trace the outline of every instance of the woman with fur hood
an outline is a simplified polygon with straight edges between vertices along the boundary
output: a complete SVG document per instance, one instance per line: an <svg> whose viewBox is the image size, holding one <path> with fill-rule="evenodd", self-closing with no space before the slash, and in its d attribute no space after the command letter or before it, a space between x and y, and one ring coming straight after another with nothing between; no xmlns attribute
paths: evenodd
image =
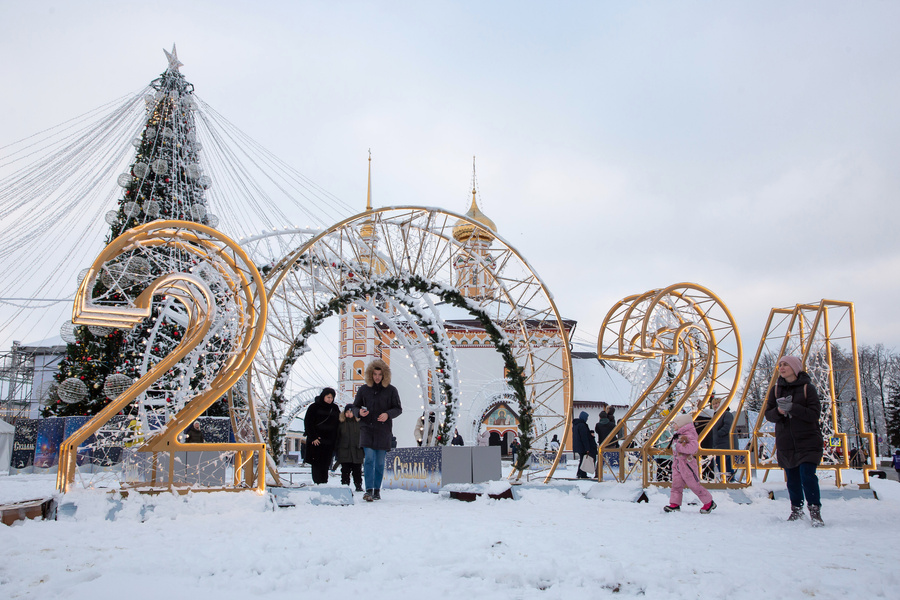
<svg viewBox="0 0 900 600"><path fill-rule="evenodd" d="M366 490L363 499L369 502L381 499L380 490L382 484L385 458L386 452L392 448L392 420L403 413L397 389L391 385L391 369L383 360L375 359L367 365L365 373L365 384L358 389L353 406L355 415L360 418L360 445L364 451L364 464L363 468Z"/></svg>
<svg viewBox="0 0 900 600"><path fill-rule="evenodd" d="M304 419L305 433L307 440L306 460L312 467L312 478L314 483L319 484L328 483L328 472L333 460L338 434L340 412L338 407L334 404L335 390L331 388L324 388L322 392L308 408Z"/></svg>
<svg viewBox="0 0 900 600"><path fill-rule="evenodd" d="M672 438L672 447L673 453L671 487L669 506L664 507L665 512L679 511L683 497L683 490L685 486L692 490L704 504L699 511L703 514L707 514L717 507L709 491L704 488L700 482L696 457L699 447L697 431L693 423L692 415L683 413L675 416L671 423L675 433Z"/></svg>

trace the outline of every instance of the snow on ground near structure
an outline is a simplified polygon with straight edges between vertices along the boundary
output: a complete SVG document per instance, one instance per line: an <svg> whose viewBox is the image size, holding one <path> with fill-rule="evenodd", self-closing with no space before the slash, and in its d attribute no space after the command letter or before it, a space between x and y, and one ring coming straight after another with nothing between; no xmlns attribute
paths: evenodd
<svg viewBox="0 0 900 600"><path fill-rule="evenodd" d="M663 514L668 495L662 490L648 490L649 504L624 501L640 490L609 483L577 482L580 489L601 500L557 490L526 487L518 501L481 498L470 504L430 493L383 490L383 501L349 506L305 505L281 510L253 492L148 497L135 495L126 500L115 521L104 520L110 504L101 491L81 490L65 496L79 505L74 520L28 521L0 529L0 598L106 599L213 598L218 600L256 598L486 598L748 598L897 598L900 576L896 568L900 527L900 483L873 479L880 500L858 499L826 501L823 506L824 528L812 529L807 521L787 524L788 501L770 501L765 493L784 484L758 484L746 491L753 504L735 504L725 492L712 491L718 507L711 515L699 515L699 506L684 505L681 513ZM55 477L45 475L0 476L0 503L52 495Z"/></svg>

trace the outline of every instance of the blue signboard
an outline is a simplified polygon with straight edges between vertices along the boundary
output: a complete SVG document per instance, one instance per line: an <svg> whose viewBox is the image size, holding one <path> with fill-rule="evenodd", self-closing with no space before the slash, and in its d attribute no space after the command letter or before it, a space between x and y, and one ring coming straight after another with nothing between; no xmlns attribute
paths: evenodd
<svg viewBox="0 0 900 600"><path fill-rule="evenodd" d="M426 491L438 493L442 485L441 476L442 447L414 447L412 448L397 448L390 451L386 454L383 487L391 489L402 489L412 491Z"/></svg>
<svg viewBox="0 0 900 600"><path fill-rule="evenodd" d="M63 437L64 441L91 419L87 416L71 416L65 418L64 436ZM80 467L85 461L89 461L91 454L91 450L90 445L94 442L95 438L92 434L83 442L78 446L76 462Z"/></svg>
<svg viewBox="0 0 900 600"><path fill-rule="evenodd" d="M59 457L59 450L64 438L65 418L55 417L41 420L38 426L34 463L34 468L49 468L57 465Z"/></svg>
<svg viewBox="0 0 900 600"><path fill-rule="evenodd" d="M33 466L39 419L19 419L16 423L16 427L14 437L14 445L10 467L13 469L25 469Z"/></svg>

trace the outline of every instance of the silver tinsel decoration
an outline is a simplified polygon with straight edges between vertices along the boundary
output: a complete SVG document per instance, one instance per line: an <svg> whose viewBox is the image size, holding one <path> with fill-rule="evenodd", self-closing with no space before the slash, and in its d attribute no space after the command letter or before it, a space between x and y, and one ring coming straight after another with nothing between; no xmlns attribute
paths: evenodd
<svg viewBox="0 0 900 600"><path fill-rule="evenodd" d="M86 384L78 378L72 377L63 381L59 386L57 392L59 399L66 403L71 404L80 402L84 400L88 397L88 389Z"/></svg>

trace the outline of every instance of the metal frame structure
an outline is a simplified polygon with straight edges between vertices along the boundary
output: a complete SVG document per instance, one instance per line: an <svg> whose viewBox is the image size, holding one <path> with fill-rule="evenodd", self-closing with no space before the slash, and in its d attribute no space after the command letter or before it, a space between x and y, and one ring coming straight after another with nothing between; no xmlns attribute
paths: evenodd
<svg viewBox="0 0 900 600"><path fill-rule="evenodd" d="M507 339L512 352L524 374L527 400L541 426L532 427L538 438L568 426L572 408L571 360L566 327L545 284L517 251L494 232L486 230L484 225L464 216L429 207L402 206L369 210L344 220L319 233L283 257L267 274L270 321L265 354L261 354L255 365L256 381L266 390L272 390L276 382L288 379L293 363L280 360L293 348L306 343L300 333L306 319L319 314L328 303L354 286L415 277L450 288L455 286L454 265L460 260L475 263L489 278L491 293L479 298L470 298L471 306L486 313ZM486 256L468 242L455 239L453 229L462 222L494 240ZM424 403L423 417L434 411L441 399L434 396ZM429 375L431 383L441 380L431 364ZM540 343L548 338L554 339L550 346ZM429 311L428 302L423 300L423 308Z"/></svg>
<svg viewBox="0 0 900 600"><path fill-rule="evenodd" d="M768 381L760 410L754 423L749 444L752 464L755 469L768 470L779 468L775 459L774 425L765 420L764 410L766 398L778 379L777 368L771 374L762 372L761 363L766 355L776 360L783 355L799 356L819 394L822 409L820 422L825 440L824 455L818 469L835 470L835 485L842 486L841 469L850 468L848 438L852 436L867 446L868 463L862 467L864 482L861 487L867 487L869 480L868 469L876 469L874 433L866 432L862 400L855 321L855 310L852 302L822 299L818 304L798 304L791 308L773 308L770 313L748 376L748 382L762 376ZM850 345L844 351L850 360L842 365L834 360L842 342ZM738 411L748 410L748 384L741 397Z"/></svg>
<svg viewBox="0 0 900 600"><path fill-rule="evenodd" d="M741 375L741 342L737 325L724 303L707 288L693 283L681 283L624 298L611 308L604 320L598 339L597 359L640 362L644 375L643 390L606 439L599 441L602 463L598 473L598 481L607 473L620 483L640 474L643 485L669 486L665 473L665 465L672 455L667 446L666 429L679 410L689 412L696 418L715 394L723 401L699 434L701 441L709 435L713 427L725 412L736 391ZM749 470L744 469L744 479L737 482L728 481L725 469L725 458L730 457L736 466L747 465L749 452L735 449L717 450L702 448L698 454L701 476L708 487L728 488L749 485Z"/></svg>
<svg viewBox="0 0 900 600"><path fill-rule="evenodd" d="M180 221L156 221L129 230L111 242L96 259L79 286L73 310L73 324L131 328L150 316L155 295L167 294L183 305L188 316L185 335L174 351L155 364L153 368L64 441L61 447L57 487L65 493L75 481L78 447L120 411L146 391L154 382L204 341L219 311L231 321L235 334L226 360L207 388L190 400L159 430L142 442L136 451L152 455L149 481L135 481L126 483L141 492L177 491L187 487L176 480L175 451L233 453L233 480L231 485L190 489L207 491L248 489L253 485L260 494L265 488L266 450L263 441L216 444L183 444L177 436L218 399L224 395L239 381L250 366L261 343L267 319L267 304L262 277L242 249L233 241L214 229L196 223ZM94 288L97 281L116 261L129 260L137 253L152 253L159 250L174 250L194 257L198 265L194 273L169 273L154 280L135 298L122 304L123 290L113 285L110 296L97 295ZM230 306L218 308L210 287L210 278L227 287ZM256 420L251 403L251 418ZM259 425L251 429L259 434Z"/></svg>

